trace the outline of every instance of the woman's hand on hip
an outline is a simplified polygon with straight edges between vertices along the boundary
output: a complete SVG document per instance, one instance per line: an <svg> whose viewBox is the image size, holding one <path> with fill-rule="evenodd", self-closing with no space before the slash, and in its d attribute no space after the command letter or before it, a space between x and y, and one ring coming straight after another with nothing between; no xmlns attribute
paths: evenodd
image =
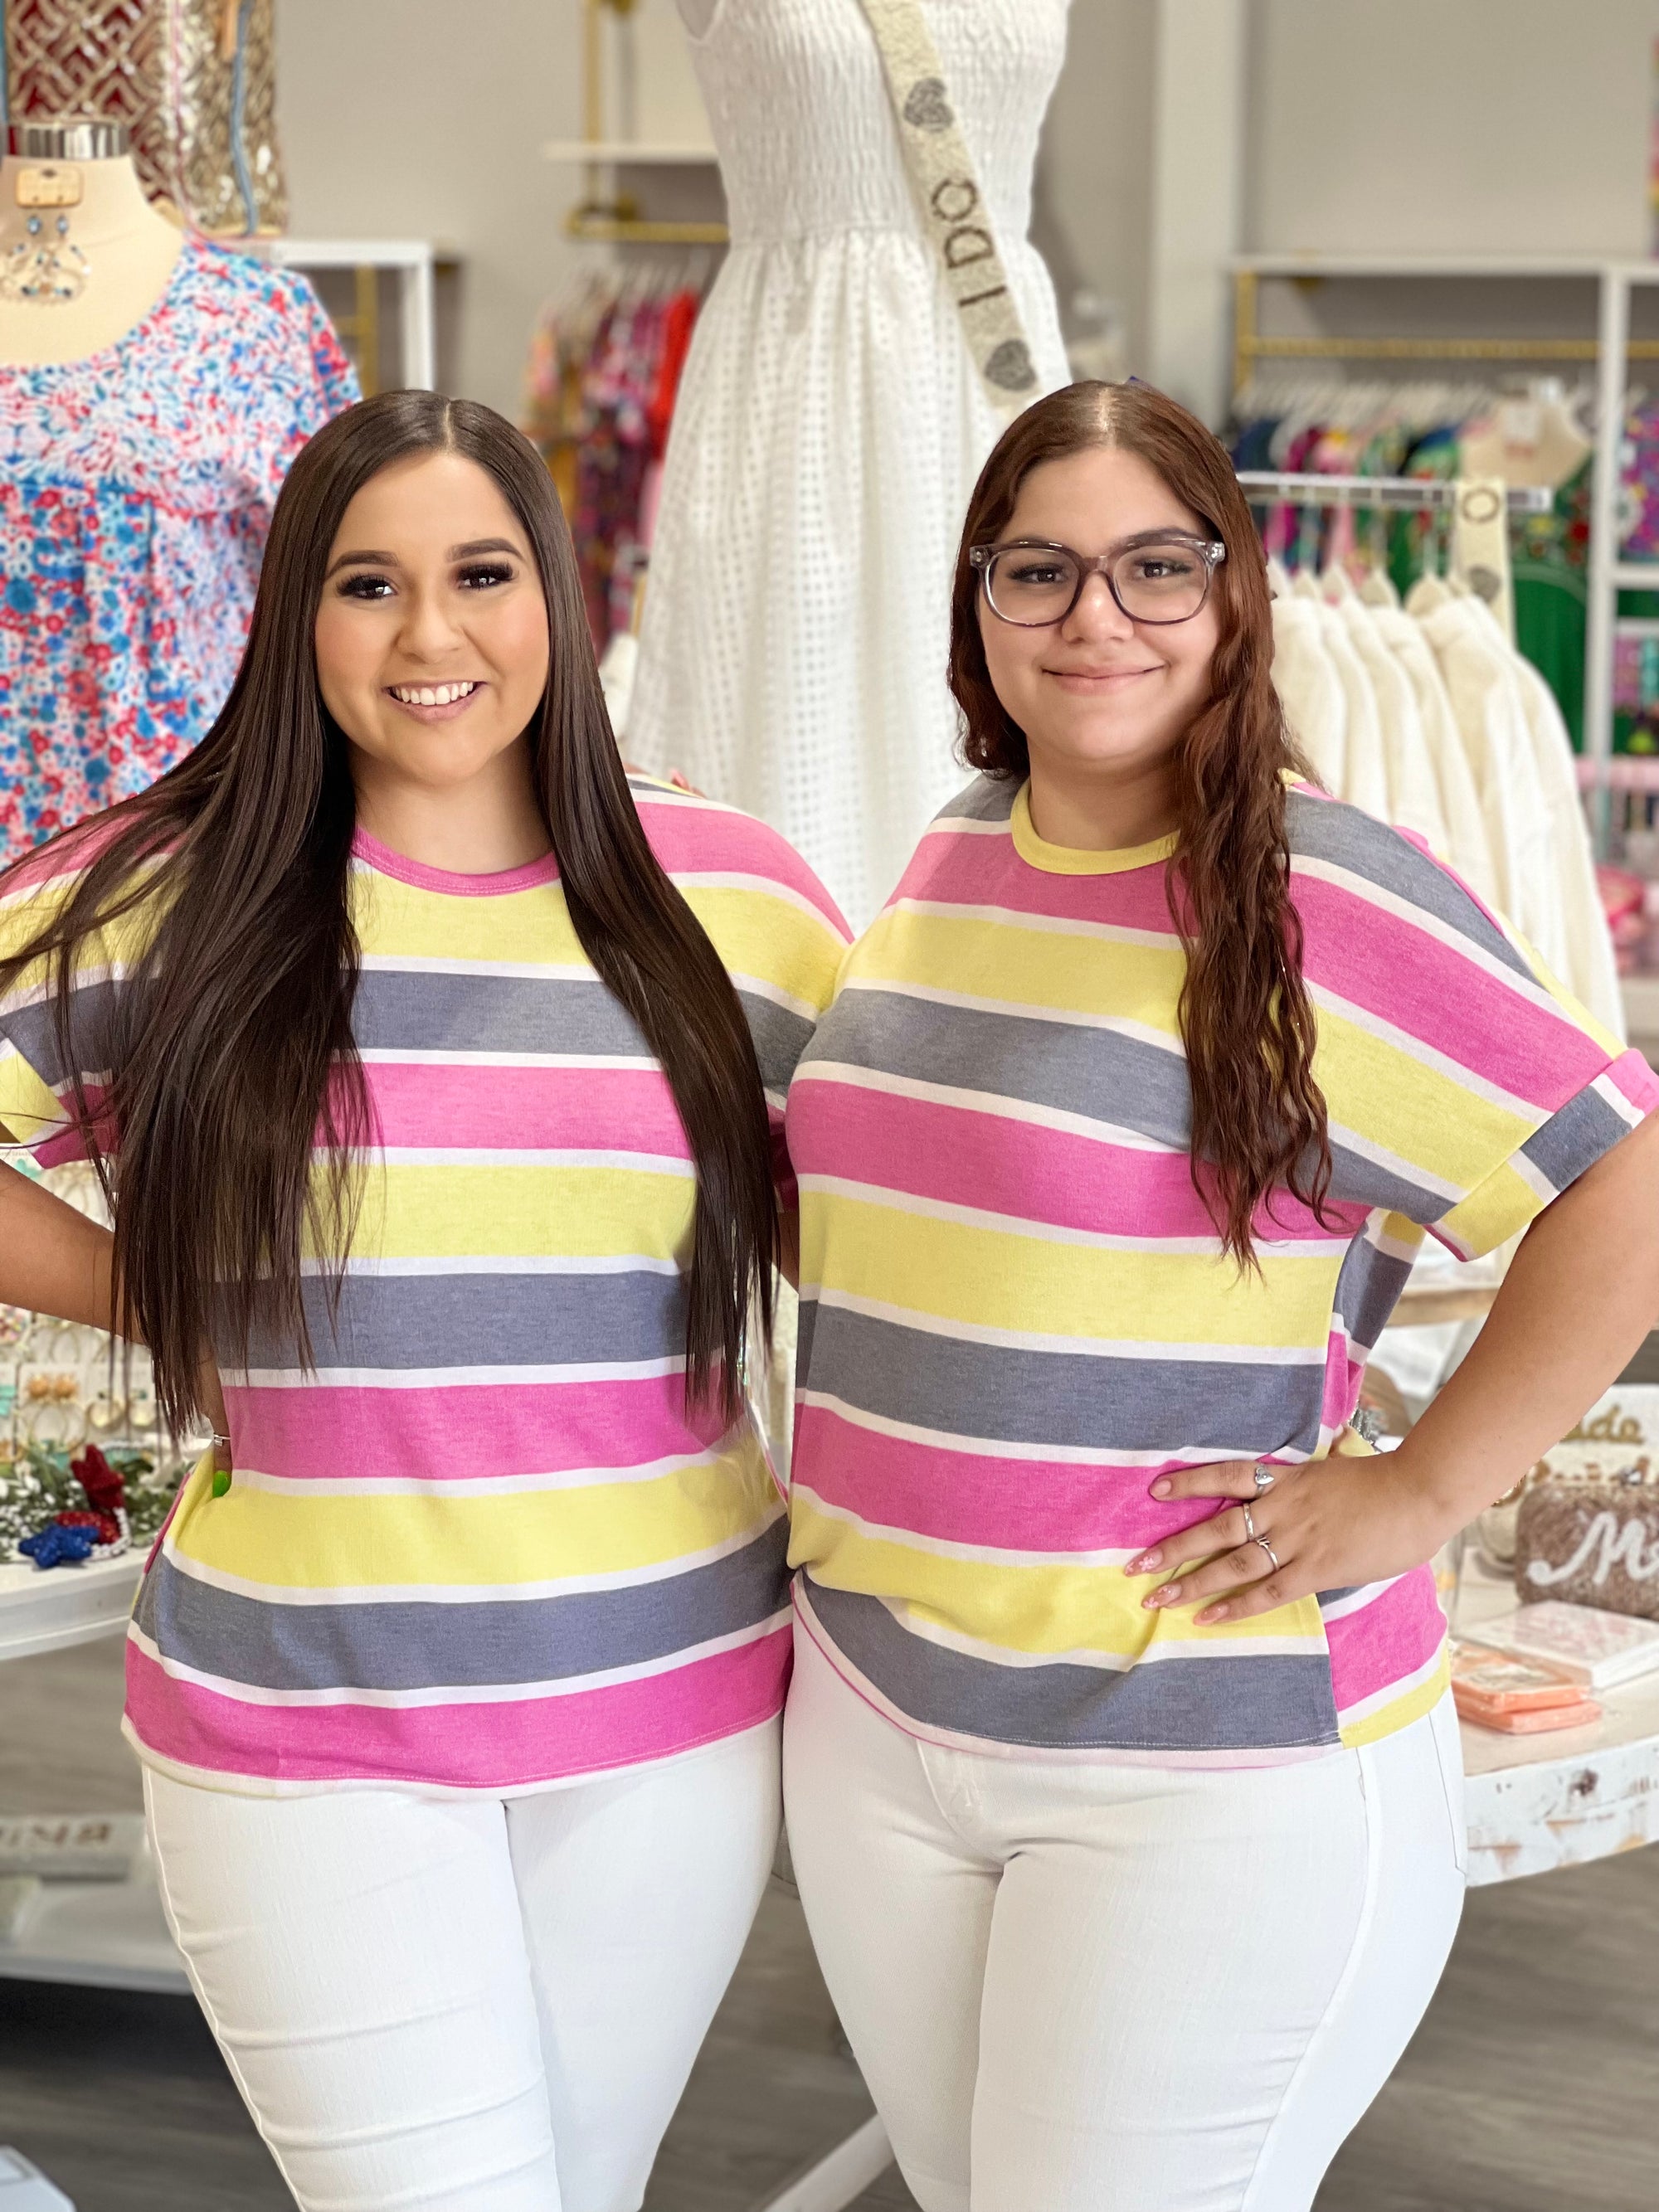
<svg viewBox="0 0 1659 2212"><path fill-rule="evenodd" d="M1152 1545L1127 1564L1126 1576L1164 1577L1143 1601L1149 1610L1200 1608L1198 1626L1251 1619L1311 1595L1393 1578L1426 1561L1453 1529L1398 1454L1333 1457L1296 1466L1263 1468L1267 1486L1258 1483L1257 1462L1231 1462L1186 1469L1160 1478L1151 1487L1159 1500L1227 1498L1212 1516ZM1170 1578L1194 1561L1205 1562L1176 1579Z"/></svg>
<svg viewBox="0 0 1659 2212"><path fill-rule="evenodd" d="M214 1465L216 1473L226 1476L233 1472L232 1455L228 1441L229 1432L226 1406L218 1368L211 1352L204 1353L198 1367L198 1395L203 1413L208 1418L214 1433Z"/></svg>

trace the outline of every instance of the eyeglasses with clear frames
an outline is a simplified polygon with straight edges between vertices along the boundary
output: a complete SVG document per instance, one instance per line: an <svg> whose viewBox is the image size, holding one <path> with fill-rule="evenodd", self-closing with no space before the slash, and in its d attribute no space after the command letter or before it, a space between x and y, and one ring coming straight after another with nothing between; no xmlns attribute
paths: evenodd
<svg viewBox="0 0 1659 2212"><path fill-rule="evenodd" d="M1214 570L1226 558L1224 543L1183 533L1140 534L1098 556L1088 556L1053 540L1024 539L970 548L969 563L981 575L987 602L1000 620L1021 627L1050 626L1067 619L1078 603L1091 574L1102 574L1117 606L1130 620L1152 624L1178 623L1195 617L1206 602Z"/></svg>

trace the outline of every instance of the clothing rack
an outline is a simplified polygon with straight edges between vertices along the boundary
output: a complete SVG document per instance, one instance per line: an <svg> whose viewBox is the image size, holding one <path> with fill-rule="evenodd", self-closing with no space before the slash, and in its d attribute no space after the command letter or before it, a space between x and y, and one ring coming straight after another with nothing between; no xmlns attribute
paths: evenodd
<svg viewBox="0 0 1659 2212"><path fill-rule="evenodd" d="M1465 484L1445 479L1284 473L1239 471L1237 479L1251 505L1273 504L1391 509L1420 513L1454 509ZM1546 487L1510 486L1504 492L1510 514L1548 514L1554 495Z"/></svg>

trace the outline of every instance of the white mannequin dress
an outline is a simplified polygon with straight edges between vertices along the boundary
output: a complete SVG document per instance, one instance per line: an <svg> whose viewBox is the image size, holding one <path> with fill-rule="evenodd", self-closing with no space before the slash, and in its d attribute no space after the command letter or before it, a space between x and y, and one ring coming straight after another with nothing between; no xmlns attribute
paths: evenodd
<svg viewBox="0 0 1659 2212"><path fill-rule="evenodd" d="M985 394L931 246L921 233L875 41L858 0L681 0L721 163L733 244L697 325L672 424L626 738L629 757L762 816L794 842L860 927L887 896L926 822L963 779L953 752L957 722L945 679L951 566L970 489L1004 422ZM1027 236L1038 130L1063 58L1067 0L924 0L942 67L984 191L1044 391L1067 381L1051 284Z"/></svg>

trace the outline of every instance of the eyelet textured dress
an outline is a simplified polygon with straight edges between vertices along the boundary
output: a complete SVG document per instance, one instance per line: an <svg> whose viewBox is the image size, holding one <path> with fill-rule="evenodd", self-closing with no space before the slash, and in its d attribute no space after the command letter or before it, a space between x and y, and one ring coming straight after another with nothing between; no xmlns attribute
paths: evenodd
<svg viewBox="0 0 1659 2212"><path fill-rule="evenodd" d="M875 42L859 0L720 0L692 52L721 160L732 246L697 324L674 416L644 610L641 663L626 734L630 757L766 818L797 846L859 927L891 889L926 823L958 786L955 708L945 685L950 575L968 495L1004 422L984 392L931 245L921 233ZM1063 58L1067 0L926 0L925 13L989 210L1044 391L1068 380L1051 283L1027 235L1039 129Z"/></svg>

